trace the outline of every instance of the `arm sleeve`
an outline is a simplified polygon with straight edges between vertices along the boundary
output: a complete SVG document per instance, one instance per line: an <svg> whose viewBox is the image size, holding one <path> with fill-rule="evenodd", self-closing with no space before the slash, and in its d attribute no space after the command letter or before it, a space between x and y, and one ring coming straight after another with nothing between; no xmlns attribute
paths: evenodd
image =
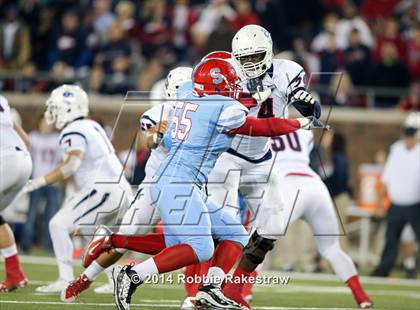
<svg viewBox="0 0 420 310"><path fill-rule="evenodd" d="M223 109L219 116L216 127L219 132L225 132L227 133L234 129L242 126L245 122L248 111L246 107L239 103L235 103Z"/></svg>
<svg viewBox="0 0 420 310"><path fill-rule="evenodd" d="M64 153L68 153L74 150L79 150L83 152L84 153L86 149L87 145L87 141L86 136L79 132L69 132L63 134L60 139L59 144L62 149Z"/></svg>
<svg viewBox="0 0 420 310"><path fill-rule="evenodd" d="M164 108L163 104L158 104L148 110L141 116L140 121L140 126L142 131L146 131L151 128L155 126L158 122L160 122L163 116Z"/></svg>
<svg viewBox="0 0 420 310"><path fill-rule="evenodd" d="M391 169L393 158L393 152L391 147L391 151L385 164L383 172L381 179L382 183L386 184L388 183L391 176Z"/></svg>
<svg viewBox="0 0 420 310"><path fill-rule="evenodd" d="M300 129L300 122L295 119L282 119L273 117L269 118L265 118L261 119L253 116L247 116L245 123L240 127L232 130L228 133L235 134L239 134L251 136L263 136L267 137L283 135Z"/></svg>

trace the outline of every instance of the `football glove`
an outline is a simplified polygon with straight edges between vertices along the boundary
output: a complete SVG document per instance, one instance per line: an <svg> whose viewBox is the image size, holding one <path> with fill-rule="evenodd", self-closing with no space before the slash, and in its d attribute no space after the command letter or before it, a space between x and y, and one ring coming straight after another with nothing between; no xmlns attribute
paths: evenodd
<svg viewBox="0 0 420 310"><path fill-rule="evenodd" d="M291 99L291 104L304 116L314 116L318 119L321 115L321 106L319 102L313 98L313 97L310 93L303 89L301 89L294 94Z"/></svg>
<svg viewBox="0 0 420 310"><path fill-rule="evenodd" d="M325 124L317 118L313 116L308 116L310 117L298 118L297 119L301 125L301 129L309 130L314 129L318 129L329 130L330 128L330 126Z"/></svg>

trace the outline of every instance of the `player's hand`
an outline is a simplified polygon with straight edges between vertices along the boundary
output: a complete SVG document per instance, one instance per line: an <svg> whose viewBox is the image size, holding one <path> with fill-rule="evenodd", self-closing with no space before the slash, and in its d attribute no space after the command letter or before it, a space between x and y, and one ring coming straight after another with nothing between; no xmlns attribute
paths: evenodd
<svg viewBox="0 0 420 310"><path fill-rule="evenodd" d="M313 116L308 116L310 117L298 118L297 119L300 123L301 126L299 127L302 129L308 130L315 129L320 129L329 130L330 128L330 126L325 124L317 118Z"/></svg>
<svg viewBox="0 0 420 310"><path fill-rule="evenodd" d="M271 89L267 88L265 89L263 89L259 90L251 96L256 100L256 101L258 105L259 106L269 98L272 92Z"/></svg>
<svg viewBox="0 0 420 310"><path fill-rule="evenodd" d="M18 196L25 195L23 194L29 193L42 187L46 185L46 182L44 177L40 177L40 178L29 180L22 189L19 193Z"/></svg>
<svg viewBox="0 0 420 310"><path fill-rule="evenodd" d="M309 116L309 113L317 118L320 118L321 114L321 106L319 102L308 92L305 90L301 89L294 94L291 99L291 103L305 116ZM310 111L307 111L309 107Z"/></svg>
<svg viewBox="0 0 420 310"><path fill-rule="evenodd" d="M157 123L155 127L152 128L155 128L156 132L163 134L165 134L167 130L168 126L168 122L166 120L162 120L162 121Z"/></svg>

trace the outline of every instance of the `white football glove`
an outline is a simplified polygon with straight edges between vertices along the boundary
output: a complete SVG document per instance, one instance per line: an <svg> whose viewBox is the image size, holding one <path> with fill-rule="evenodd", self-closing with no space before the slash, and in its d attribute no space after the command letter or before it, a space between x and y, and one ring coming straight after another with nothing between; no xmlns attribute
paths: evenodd
<svg viewBox="0 0 420 310"><path fill-rule="evenodd" d="M33 191L38 189L46 185L46 181L44 177L40 177L40 178L29 180L22 189L19 194L19 196Z"/></svg>
<svg viewBox="0 0 420 310"><path fill-rule="evenodd" d="M292 98L296 101L302 101L304 102L312 105L315 104L316 101L310 93L305 90L299 90L294 94Z"/></svg>

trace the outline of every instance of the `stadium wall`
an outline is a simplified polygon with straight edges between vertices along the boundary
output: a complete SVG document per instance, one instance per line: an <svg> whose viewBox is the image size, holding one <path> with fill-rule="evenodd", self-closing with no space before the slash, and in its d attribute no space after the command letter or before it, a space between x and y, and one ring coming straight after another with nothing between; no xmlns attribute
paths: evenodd
<svg viewBox="0 0 420 310"><path fill-rule="evenodd" d="M351 185L357 192L358 177L357 172L360 164L373 162L375 153L380 150L388 151L390 145L401 136L401 125L406 117L406 113L393 110L379 110L356 108L334 107L325 107L323 113L323 119L329 123L334 130L343 134L347 139L347 150L351 168ZM134 101L125 101L123 96L103 96L91 95L91 113L93 117L112 127L115 123L113 143L117 151L129 148L136 135L139 123L139 117L150 105L147 99ZM29 132L35 128L39 119L42 115L47 97L42 95L23 95L12 93L3 94L9 99L11 106L17 109L22 118L24 129ZM320 142L321 136L318 131L315 139Z"/></svg>

